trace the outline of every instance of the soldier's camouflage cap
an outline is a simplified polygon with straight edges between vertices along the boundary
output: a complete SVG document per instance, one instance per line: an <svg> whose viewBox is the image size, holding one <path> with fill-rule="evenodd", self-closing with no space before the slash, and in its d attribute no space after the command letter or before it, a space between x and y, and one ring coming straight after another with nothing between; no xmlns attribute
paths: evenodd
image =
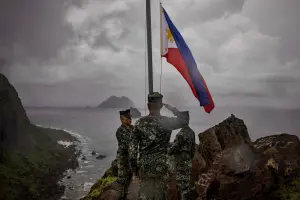
<svg viewBox="0 0 300 200"><path fill-rule="evenodd" d="M181 111L180 113L181 117L185 118L189 118L189 111Z"/></svg>
<svg viewBox="0 0 300 200"><path fill-rule="evenodd" d="M131 118L130 109L126 109L128 110L120 111L119 110L120 116L125 116L127 118Z"/></svg>
<svg viewBox="0 0 300 200"><path fill-rule="evenodd" d="M163 94L162 96L160 93L156 92L151 92L153 93L149 93L148 96L148 103L162 103Z"/></svg>

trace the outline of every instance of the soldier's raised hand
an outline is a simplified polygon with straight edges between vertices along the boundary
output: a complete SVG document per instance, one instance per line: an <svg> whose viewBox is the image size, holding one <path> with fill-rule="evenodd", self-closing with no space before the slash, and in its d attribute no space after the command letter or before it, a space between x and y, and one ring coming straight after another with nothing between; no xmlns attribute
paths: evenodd
<svg viewBox="0 0 300 200"><path fill-rule="evenodd" d="M176 108L168 104L163 103L163 105L175 115L177 115L180 111Z"/></svg>

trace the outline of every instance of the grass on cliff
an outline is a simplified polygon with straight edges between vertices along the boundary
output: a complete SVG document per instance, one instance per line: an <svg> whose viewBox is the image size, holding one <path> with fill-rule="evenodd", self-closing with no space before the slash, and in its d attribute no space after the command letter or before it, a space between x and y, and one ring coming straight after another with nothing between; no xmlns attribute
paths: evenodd
<svg viewBox="0 0 300 200"><path fill-rule="evenodd" d="M277 191L275 193L277 198L278 196L280 200L300 200L300 168L299 168L292 171L291 171L287 169L285 173L285 177L281 182ZM298 166L300 166L300 156L299 154L298 162Z"/></svg>
<svg viewBox="0 0 300 200"><path fill-rule="evenodd" d="M15 152L10 152L8 155L9 157L5 159L5 163L0 164L0 195L1 193L0 199L17 199L21 197L25 197L27 196L34 197L38 193L36 189L38 184L34 182L35 178L35 174L37 171L38 167L37 163L31 161L26 159L21 153Z"/></svg>
<svg viewBox="0 0 300 200"><path fill-rule="evenodd" d="M117 168L116 161L117 160L113 161L111 166L105 173L100 180L99 180L93 185L88 194L83 200L94 200L98 199L103 191L106 187L111 185L112 183L116 181L118 172L117 173Z"/></svg>
<svg viewBox="0 0 300 200"><path fill-rule="evenodd" d="M64 170L71 156L74 152L73 148L64 149L61 145L57 144L57 139L66 140L72 139L65 133L54 130L39 128L35 128L29 130L32 131L28 137L24 139L22 143L6 150L4 158L0 164L0 200L31 199L42 199L43 194L49 190L49 187L56 188L53 186L59 180L55 180L55 178L59 177L59 172Z"/></svg>
<svg viewBox="0 0 300 200"><path fill-rule="evenodd" d="M86 197L85 200L94 200L98 198L102 192L104 188L110 185L115 181L116 181L117 177L113 177L107 176L109 177L103 178L101 179L97 181L97 182L91 189L89 193Z"/></svg>
<svg viewBox="0 0 300 200"><path fill-rule="evenodd" d="M292 181L286 184L282 185L279 191L280 192L280 196L282 200L299 200L300 198L300 178L297 179Z"/></svg>

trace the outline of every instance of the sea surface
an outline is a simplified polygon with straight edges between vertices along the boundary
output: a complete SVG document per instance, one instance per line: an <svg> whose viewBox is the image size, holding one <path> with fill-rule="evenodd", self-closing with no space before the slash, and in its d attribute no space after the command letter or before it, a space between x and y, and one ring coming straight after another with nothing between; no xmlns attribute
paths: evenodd
<svg viewBox="0 0 300 200"><path fill-rule="evenodd" d="M116 130L120 124L118 109L74 108L26 108L27 114L32 123L46 127L58 128L68 131L78 137L81 142L80 147L87 160L80 159L80 167L74 171L67 172L65 177L62 181L66 186L66 192L63 198L73 200L79 199L86 195L93 183L99 179L104 173L116 156L117 146L117 141L115 136ZM250 136L253 141L260 137L274 134L285 133L294 134L299 137L300 133L300 110L294 110L267 109L257 108L217 108L210 114L206 114L202 108L187 108L190 112L190 125L197 134L215 125L233 114L237 117L243 119L248 128ZM90 153L94 150L99 154L108 156L102 160L97 160L95 156ZM172 114L163 109L162 114L171 116ZM173 132L171 139L172 142L178 130ZM143 115L145 114L144 109L140 109Z"/></svg>

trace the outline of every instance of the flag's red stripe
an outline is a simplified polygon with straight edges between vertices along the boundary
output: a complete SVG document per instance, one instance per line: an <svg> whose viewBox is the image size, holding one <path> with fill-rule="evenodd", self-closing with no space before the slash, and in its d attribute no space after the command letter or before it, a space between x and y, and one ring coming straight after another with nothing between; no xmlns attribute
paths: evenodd
<svg viewBox="0 0 300 200"><path fill-rule="evenodd" d="M195 97L199 100L195 89L193 85L186 66L181 54L177 48L169 48L168 51L168 53L164 55L168 62L176 68L186 81L190 87ZM206 83L201 74L201 78L204 84L205 88L208 93L209 101L209 105L203 106L205 111L208 113L210 113L214 108L214 103L207 87Z"/></svg>
<svg viewBox="0 0 300 200"><path fill-rule="evenodd" d="M168 62L174 66L184 78L190 87L195 97L198 99L195 89L193 85L190 77L186 67L183 59L178 49L176 48L169 48L168 51L168 53L164 55L167 61Z"/></svg>

